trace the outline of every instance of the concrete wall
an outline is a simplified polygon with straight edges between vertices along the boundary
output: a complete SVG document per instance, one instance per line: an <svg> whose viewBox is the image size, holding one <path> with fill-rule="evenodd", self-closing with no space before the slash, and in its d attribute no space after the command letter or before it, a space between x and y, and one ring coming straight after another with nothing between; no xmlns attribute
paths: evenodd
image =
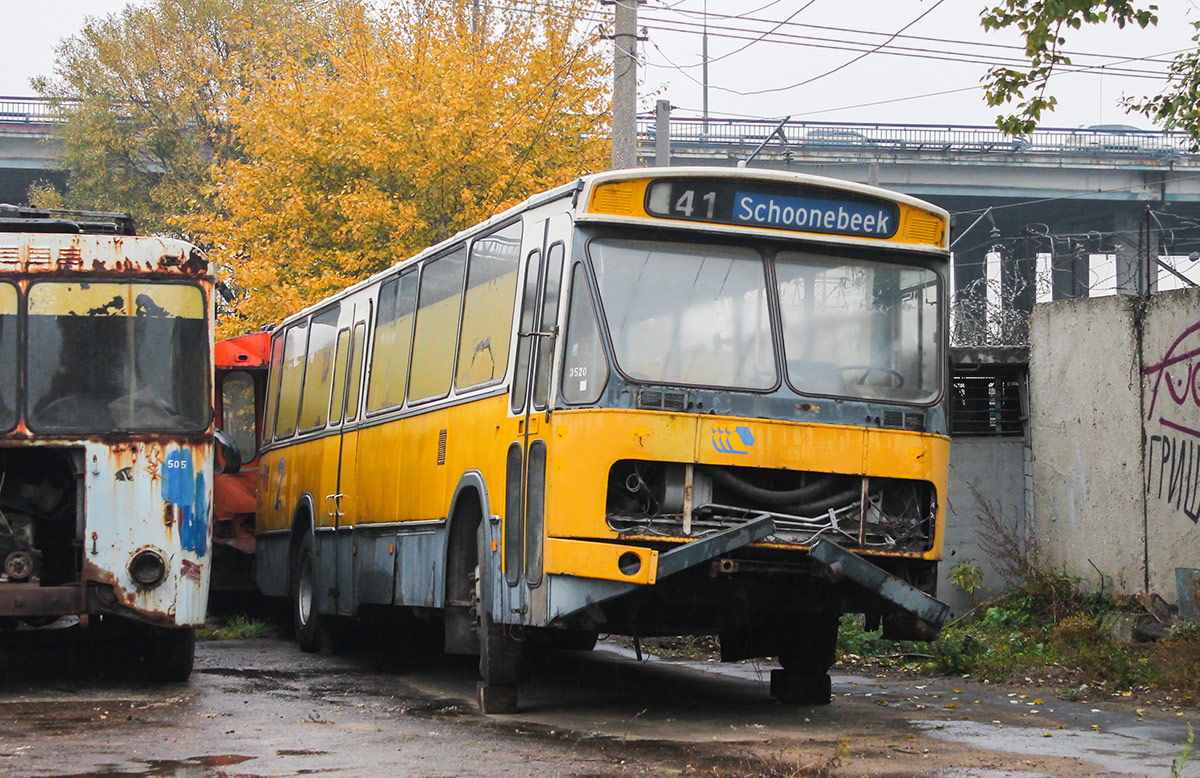
<svg viewBox="0 0 1200 778"><path fill-rule="evenodd" d="M1145 305L1137 298L1119 297L1038 304L1032 315L1030 381L1035 523L1044 563L1098 586L1101 572L1107 585L1127 594L1148 589L1175 601L1174 567L1200 567L1200 536L1194 516L1200 511L1200 377L1200 289L1154 295Z"/></svg>
<svg viewBox="0 0 1200 778"><path fill-rule="evenodd" d="M952 617L960 616L972 608L975 602L1002 591L1007 583L983 544L980 517L986 509L1020 532L1025 531L1027 514L1026 461L1027 446L1024 437L954 437L951 447L946 537L943 560L939 568L938 598L951 606ZM985 588L975 593L975 600L952 584L949 576L953 567L963 561L979 566L984 574Z"/></svg>
<svg viewBox="0 0 1200 778"><path fill-rule="evenodd" d="M1143 342L1143 406L1146 551L1150 590L1160 592L1175 602L1175 567L1200 568L1200 449L1200 288L1151 296L1146 314Z"/></svg>

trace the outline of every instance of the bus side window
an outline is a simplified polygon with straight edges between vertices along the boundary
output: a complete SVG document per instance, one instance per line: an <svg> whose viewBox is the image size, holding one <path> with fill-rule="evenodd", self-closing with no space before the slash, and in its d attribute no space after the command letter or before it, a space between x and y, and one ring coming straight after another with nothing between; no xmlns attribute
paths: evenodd
<svg viewBox="0 0 1200 778"><path fill-rule="evenodd" d="M564 255L564 243L556 242L550 248L547 255L547 264L545 288L539 332L551 332L557 324ZM540 338L536 341L537 355L537 366L534 391L534 409L543 410L547 408L555 341L549 338Z"/></svg>
<svg viewBox="0 0 1200 778"><path fill-rule="evenodd" d="M460 389L502 380L507 370L510 337L519 266L522 225L519 221L472 243L467 272L467 289L463 304L462 324L455 384Z"/></svg>
<svg viewBox="0 0 1200 778"><path fill-rule="evenodd" d="M265 412L263 418L263 440L268 441L275 436L275 410L277 406L282 370L282 356L285 337L281 334L272 338L268 377L268 388Z"/></svg>
<svg viewBox="0 0 1200 778"><path fill-rule="evenodd" d="M341 422L343 408L345 404L346 374L349 355L350 329L344 329L338 332L334 362L334 372L329 411L329 422L335 425Z"/></svg>
<svg viewBox="0 0 1200 778"><path fill-rule="evenodd" d="M311 324L302 394L299 426L302 432L326 426L334 366L337 325L339 310L335 307L313 316Z"/></svg>
<svg viewBox="0 0 1200 778"><path fill-rule="evenodd" d="M275 439L288 437L295 433L298 419L301 388L304 371L308 329L307 321L289 327L284 336L285 340L279 385L278 416L275 428Z"/></svg>
<svg viewBox="0 0 1200 778"><path fill-rule="evenodd" d="M448 394L453 376L455 348L458 338L460 304L462 298L466 253L465 248L460 247L450 253L425 263L422 269L419 285L417 316L408 398L410 402L438 398Z"/></svg>
<svg viewBox="0 0 1200 778"><path fill-rule="evenodd" d="M241 454L243 461L247 463L254 459L257 447L255 408L255 383L252 375L244 371L234 371L226 374L222 379L221 390L222 413L221 428L233 438Z"/></svg>
<svg viewBox="0 0 1200 778"><path fill-rule="evenodd" d="M533 341L533 337L520 335L534 330L536 301L540 271L540 251L536 249L529 253L526 263L525 282L518 331L518 346L510 405L513 412L518 413L524 411L527 391L529 356Z"/></svg>
<svg viewBox="0 0 1200 778"><path fill-rule="evenodd" d="M361 379L365 342L365 332L366 326L364 322L358 322L353 330L351 354L350 373L348 380L347 410L345 415L346 421L352 421L357 418L361 391Z"/></svg>
<svg viewBox="0 0 1200 778"><path fill-rule="evenodd" d="M374 332L367 400L367 411L371 412L402 405L409 372L409 363L413 332L417 286L417 272L410 272L402 276L384 281L380 288Z"/></svg>
<svg viewBox="0 0 1200 778"><path fill-rule="evenodd" d="M573 404L590 404L598 400L609 376L609 370L600 337L599 327L590 292L590 287L583 265L575 264L572 276L562 375L563 401Z"/></svg>

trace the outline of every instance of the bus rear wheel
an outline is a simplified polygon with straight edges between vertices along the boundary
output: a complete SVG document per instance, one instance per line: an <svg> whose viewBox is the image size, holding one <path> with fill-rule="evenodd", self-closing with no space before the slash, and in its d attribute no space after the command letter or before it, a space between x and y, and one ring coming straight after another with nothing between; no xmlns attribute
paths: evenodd
<svg viewBox="0 0 1200 778"><path fill-rule="evenodd" d="M294 633L302 651L310 654L320 650L323 625L323 618L317 607L315 593L316 582L312 536L306 533L297 546L293 555L290 579L290 593L291 597Z"/></svg>

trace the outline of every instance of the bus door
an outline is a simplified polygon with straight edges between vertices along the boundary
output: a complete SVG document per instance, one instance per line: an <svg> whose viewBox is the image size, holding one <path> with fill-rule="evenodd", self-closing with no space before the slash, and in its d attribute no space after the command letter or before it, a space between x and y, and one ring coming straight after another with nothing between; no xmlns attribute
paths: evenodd
<svg viewBox="0 0 1200 778"><path fill-rule="evenodd" d="M325 497L326 508L333 521L336 541L335 548L334 581L330 595L339 615L350 615L355 611L357 603L355 588L357 561L357 520L353 474L356 466L358 431L354 424L358 416L365 341L369 304L361 303L349 307L352 315L348 320L344 318L338 333L330 408L330 426L338 431L336 444L338 448L336 490Z"/></svg>
<svg viewBox="0 0 1200 778"><path fill-rule="evenodd" d="M562 214L535 224L527 234L536 238L525 245L525 283L522 294L517 355L510 405L515 421L515 438L509 445L506 466L506 494L504 536L504 567L507 585L520 591L511 600L526 604L526 598L520 594L540 587L543 581L544 513L552 380L562 275L571 222L568 215Z"/></svg>

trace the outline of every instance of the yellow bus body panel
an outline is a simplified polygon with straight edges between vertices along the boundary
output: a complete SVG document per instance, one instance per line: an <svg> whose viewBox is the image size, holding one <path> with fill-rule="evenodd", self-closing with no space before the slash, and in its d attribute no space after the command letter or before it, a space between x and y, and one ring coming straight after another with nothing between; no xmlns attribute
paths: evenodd
<svg viewBox="0 0 1200 778"><path fill-rule="evenodd" d="M587 409L555 412L552 417L553 437L548 478L546 518L547 534L552 537L618 539L618 534L605 523L608 472L614 462L625 459L779 469L918 480L933 483L939 499L934 546L925 553L872 551L879 554L941 558L949 446L947 437L915 432L707 415L702 416L653 411ZM719 442L744 453L721 452L714 445L714 440L739 427L749 430L754 444ZM656 536L656 541L684 540Z"/></svg>
<svg viewBox="0 0 1200 778"><path fill-rule="evenodd" d="M559 574L590 578L620 581L630 583L652 585L657 582L657 568L659 552L647 547L557 538L546 539L544 555L544 573L549 574ZM635 573L628 574L621 572L619 560L624 554L632 554L638 557L639 567Z"/></svg>

